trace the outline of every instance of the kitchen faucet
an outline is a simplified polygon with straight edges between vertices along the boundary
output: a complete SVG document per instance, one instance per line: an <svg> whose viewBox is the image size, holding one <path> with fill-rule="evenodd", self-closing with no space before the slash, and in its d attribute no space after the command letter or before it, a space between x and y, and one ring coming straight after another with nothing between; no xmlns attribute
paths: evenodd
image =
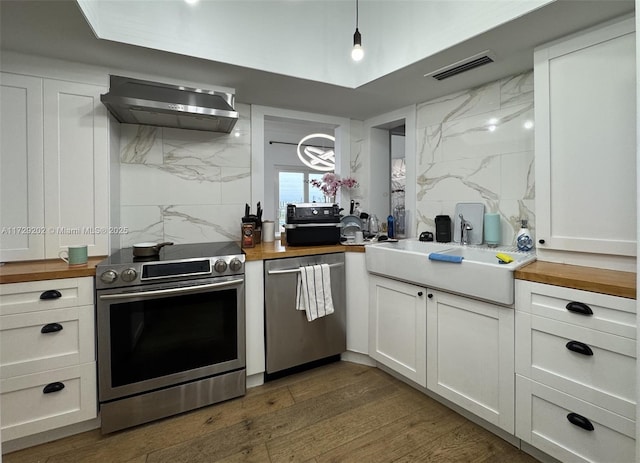
<svg viewBox="0 0 640 463"><path fill-rule="evenodd" d="M460 242L463 246L464 245L468 244L469 239L468 236L468 232L473 229L473 227L470 222L464 219L463 215L459 213L459 217L461 220L461 233Z"/></svg>

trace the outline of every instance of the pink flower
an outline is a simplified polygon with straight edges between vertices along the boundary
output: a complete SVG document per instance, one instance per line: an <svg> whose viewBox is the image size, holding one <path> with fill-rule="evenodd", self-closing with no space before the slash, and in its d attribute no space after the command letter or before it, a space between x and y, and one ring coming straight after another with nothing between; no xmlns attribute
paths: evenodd
<svg viewBox="0 0 640 463"><path fill-rule="evenodd" d="M349 189L358 187L358 182L353 178L349 177L342 179L337 175L333 173L327 173L323 175L321 182L315 179L310 181L311 185L321 190L325 196L332 197L336 195L338 190L342 187Z"/></svg>

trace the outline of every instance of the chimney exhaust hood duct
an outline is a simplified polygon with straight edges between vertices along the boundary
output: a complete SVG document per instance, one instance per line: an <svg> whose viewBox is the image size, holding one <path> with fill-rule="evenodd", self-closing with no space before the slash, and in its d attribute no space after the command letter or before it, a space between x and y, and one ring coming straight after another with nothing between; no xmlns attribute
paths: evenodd
<svg viewBox="0 0 640 463"><path fill-rule="evenodd" d="M206 131L230 133L240 117L234 108L234 94L190 88L111 75L109 92L101 96L101 101L119 122L124 123L148 125Z"/></svg>

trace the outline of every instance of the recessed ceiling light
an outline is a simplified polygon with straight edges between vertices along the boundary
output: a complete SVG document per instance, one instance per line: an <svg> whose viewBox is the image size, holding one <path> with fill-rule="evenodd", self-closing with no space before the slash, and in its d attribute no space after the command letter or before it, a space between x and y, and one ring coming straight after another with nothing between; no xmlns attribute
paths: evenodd
<svg viewBox="0 0 640 463"><path fill-rule="evenodd" d="M194 5L198 3L200 1L198 0L184 0L185 2L186 3L190 5Z"/></svg>

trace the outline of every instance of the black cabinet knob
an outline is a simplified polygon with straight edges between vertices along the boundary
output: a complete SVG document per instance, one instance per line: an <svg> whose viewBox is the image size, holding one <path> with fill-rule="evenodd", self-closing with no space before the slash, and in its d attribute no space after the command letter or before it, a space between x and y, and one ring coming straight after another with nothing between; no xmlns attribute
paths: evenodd
<svg viewBox="0 0 640 463"><path fill-rule="evenodd" d="M431 299L432 297L433 299L433 294L431 293L429 293L427 297Z"/></svg>
<svg viewBox="0 0 640 463"><path fill-rule="evenodd" d="M421 291L416 294L420 297L423 295L423 292Z"/></svg>
<svg viewBox="0 0 640 463"><path fill-rule="evenodd" d="M540 239L538 240L539 244L545 244L545 240L544 239Z"/></svg>
<svg viewBox="0 0 640 463"><path fill-rule="evenodd" d="M61 324L57 323L52 323L44 325L41 329L41 333L46 334L51 333L55 333L63 330L63 326Z"/></svg>
<svg viewBox="0 0 640 463"><path fill-rule="evenodd" d="M58 392L64 389L65 385L61 382L56 382L48 384L43 388L43 393L46 394L57 392Z"/></svg>

